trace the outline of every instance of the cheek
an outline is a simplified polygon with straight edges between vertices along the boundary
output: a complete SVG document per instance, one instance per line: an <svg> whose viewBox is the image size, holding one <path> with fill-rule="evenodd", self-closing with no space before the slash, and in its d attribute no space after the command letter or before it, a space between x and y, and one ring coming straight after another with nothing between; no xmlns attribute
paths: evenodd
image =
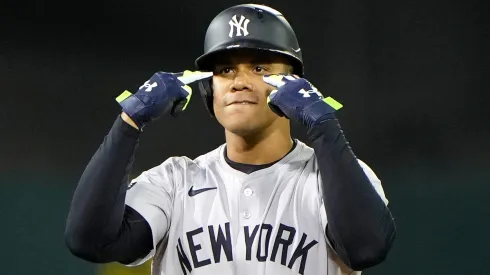
<svg viewBox="0 0 490 275"><path fill-rule="evenodd" d="M262 99L263 99L265 104L267 104L267 99L270 94L275 88L265 83L261 83L258 87L260 91L260 95Z"/></svg>
<svg viewBox="0 0 490 275"><path fill-rule="evenodd" d="M216 109L220 109L222 107L223 97L226 93L226 84L222 81L213 79L212 83L213 97L213 106L216 112Z"/></svg>

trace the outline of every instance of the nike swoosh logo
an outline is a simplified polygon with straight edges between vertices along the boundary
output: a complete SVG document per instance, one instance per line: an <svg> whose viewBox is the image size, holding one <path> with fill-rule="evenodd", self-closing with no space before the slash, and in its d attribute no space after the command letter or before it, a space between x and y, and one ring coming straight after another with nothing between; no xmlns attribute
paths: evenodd
<svg viewBox="0 0 490 275"><path fill-rule="evenodd" d="M204 192L207 191L215 189L217 189L217 187L206 188L195 190L192 188L195 186L192 186L189 190L188 194L191 198L192 197L199 194Z"/></svg>

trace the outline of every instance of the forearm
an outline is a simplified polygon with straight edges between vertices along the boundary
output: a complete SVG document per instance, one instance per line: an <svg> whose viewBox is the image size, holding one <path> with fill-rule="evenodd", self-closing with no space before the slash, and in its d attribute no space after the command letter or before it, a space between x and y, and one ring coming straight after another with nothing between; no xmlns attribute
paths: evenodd
<svg viewBox="0 0 490 275"><path fill-rule="evenodd" d="M345 138L337 119L329 119L318 124L308 131L308 135L312 143L317 158L322 181L323 198L328 220L327 234L340 258L349 266L355 270L361 270L379 263L384 260L390 248L395 236L395 224L388 208L374 188L363 170Z"/></svg>
<svg viewBox="0 0 490 275"><path fill-rule="evenodd" d="M127 233L123 234L128 228L127 220L132 219L144 224L146 223L137 212L125 207L125 198L129 176L138 142L139 132L131 126L118 117L110 131L88 164L80 179L73 196L69 213L67 219L65 233L65 240L72 253L87 260L97 262L105 262L115 260L124 260L128 257L113 255L111 259L109 251L113 250L111 246L120 246L119 239L126 243L131 243L123 240L131 237Z"/></svg>

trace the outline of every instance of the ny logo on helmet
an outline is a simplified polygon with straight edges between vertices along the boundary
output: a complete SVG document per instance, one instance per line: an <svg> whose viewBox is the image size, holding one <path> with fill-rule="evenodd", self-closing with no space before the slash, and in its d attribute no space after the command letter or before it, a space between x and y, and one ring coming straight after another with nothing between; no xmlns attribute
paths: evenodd
<svg viewBox="0 0 490 275"><path fill-rule="evenodd" d="M247 36L249 33L247 29L250 20L241 15L239 22L236 15L235 14L229 22L230 27L229 38L233 37L234 29L236 29L236 33L235 36L242 36L242 32L243 32L243 36Z"/></svg>
<svg viewBox="0 0 490 275"><path fill-rule="evenodd" d="M156 87L157 87L157 83L155 82L151 84L149 82L151 81L147 80L149 81L146 81L143 85L139 87L139 89L146 88L145 91L147 92L151 92L152 89Z"/></svg>

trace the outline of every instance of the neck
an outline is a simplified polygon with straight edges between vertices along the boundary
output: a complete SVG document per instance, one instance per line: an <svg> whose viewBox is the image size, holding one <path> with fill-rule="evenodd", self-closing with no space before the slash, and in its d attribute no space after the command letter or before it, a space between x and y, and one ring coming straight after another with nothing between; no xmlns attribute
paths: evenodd
<svg viewBox="0 0 490 275"><path fill-rule="evenodd" d="M230 160L240 163L257 165L270 163L278 160L285 156L291 149L293 145L293 141L291 137L289 127L275 127L272 129L265 129L262 133L246 136L241 136L225 130L227 155Z"/></svg>

